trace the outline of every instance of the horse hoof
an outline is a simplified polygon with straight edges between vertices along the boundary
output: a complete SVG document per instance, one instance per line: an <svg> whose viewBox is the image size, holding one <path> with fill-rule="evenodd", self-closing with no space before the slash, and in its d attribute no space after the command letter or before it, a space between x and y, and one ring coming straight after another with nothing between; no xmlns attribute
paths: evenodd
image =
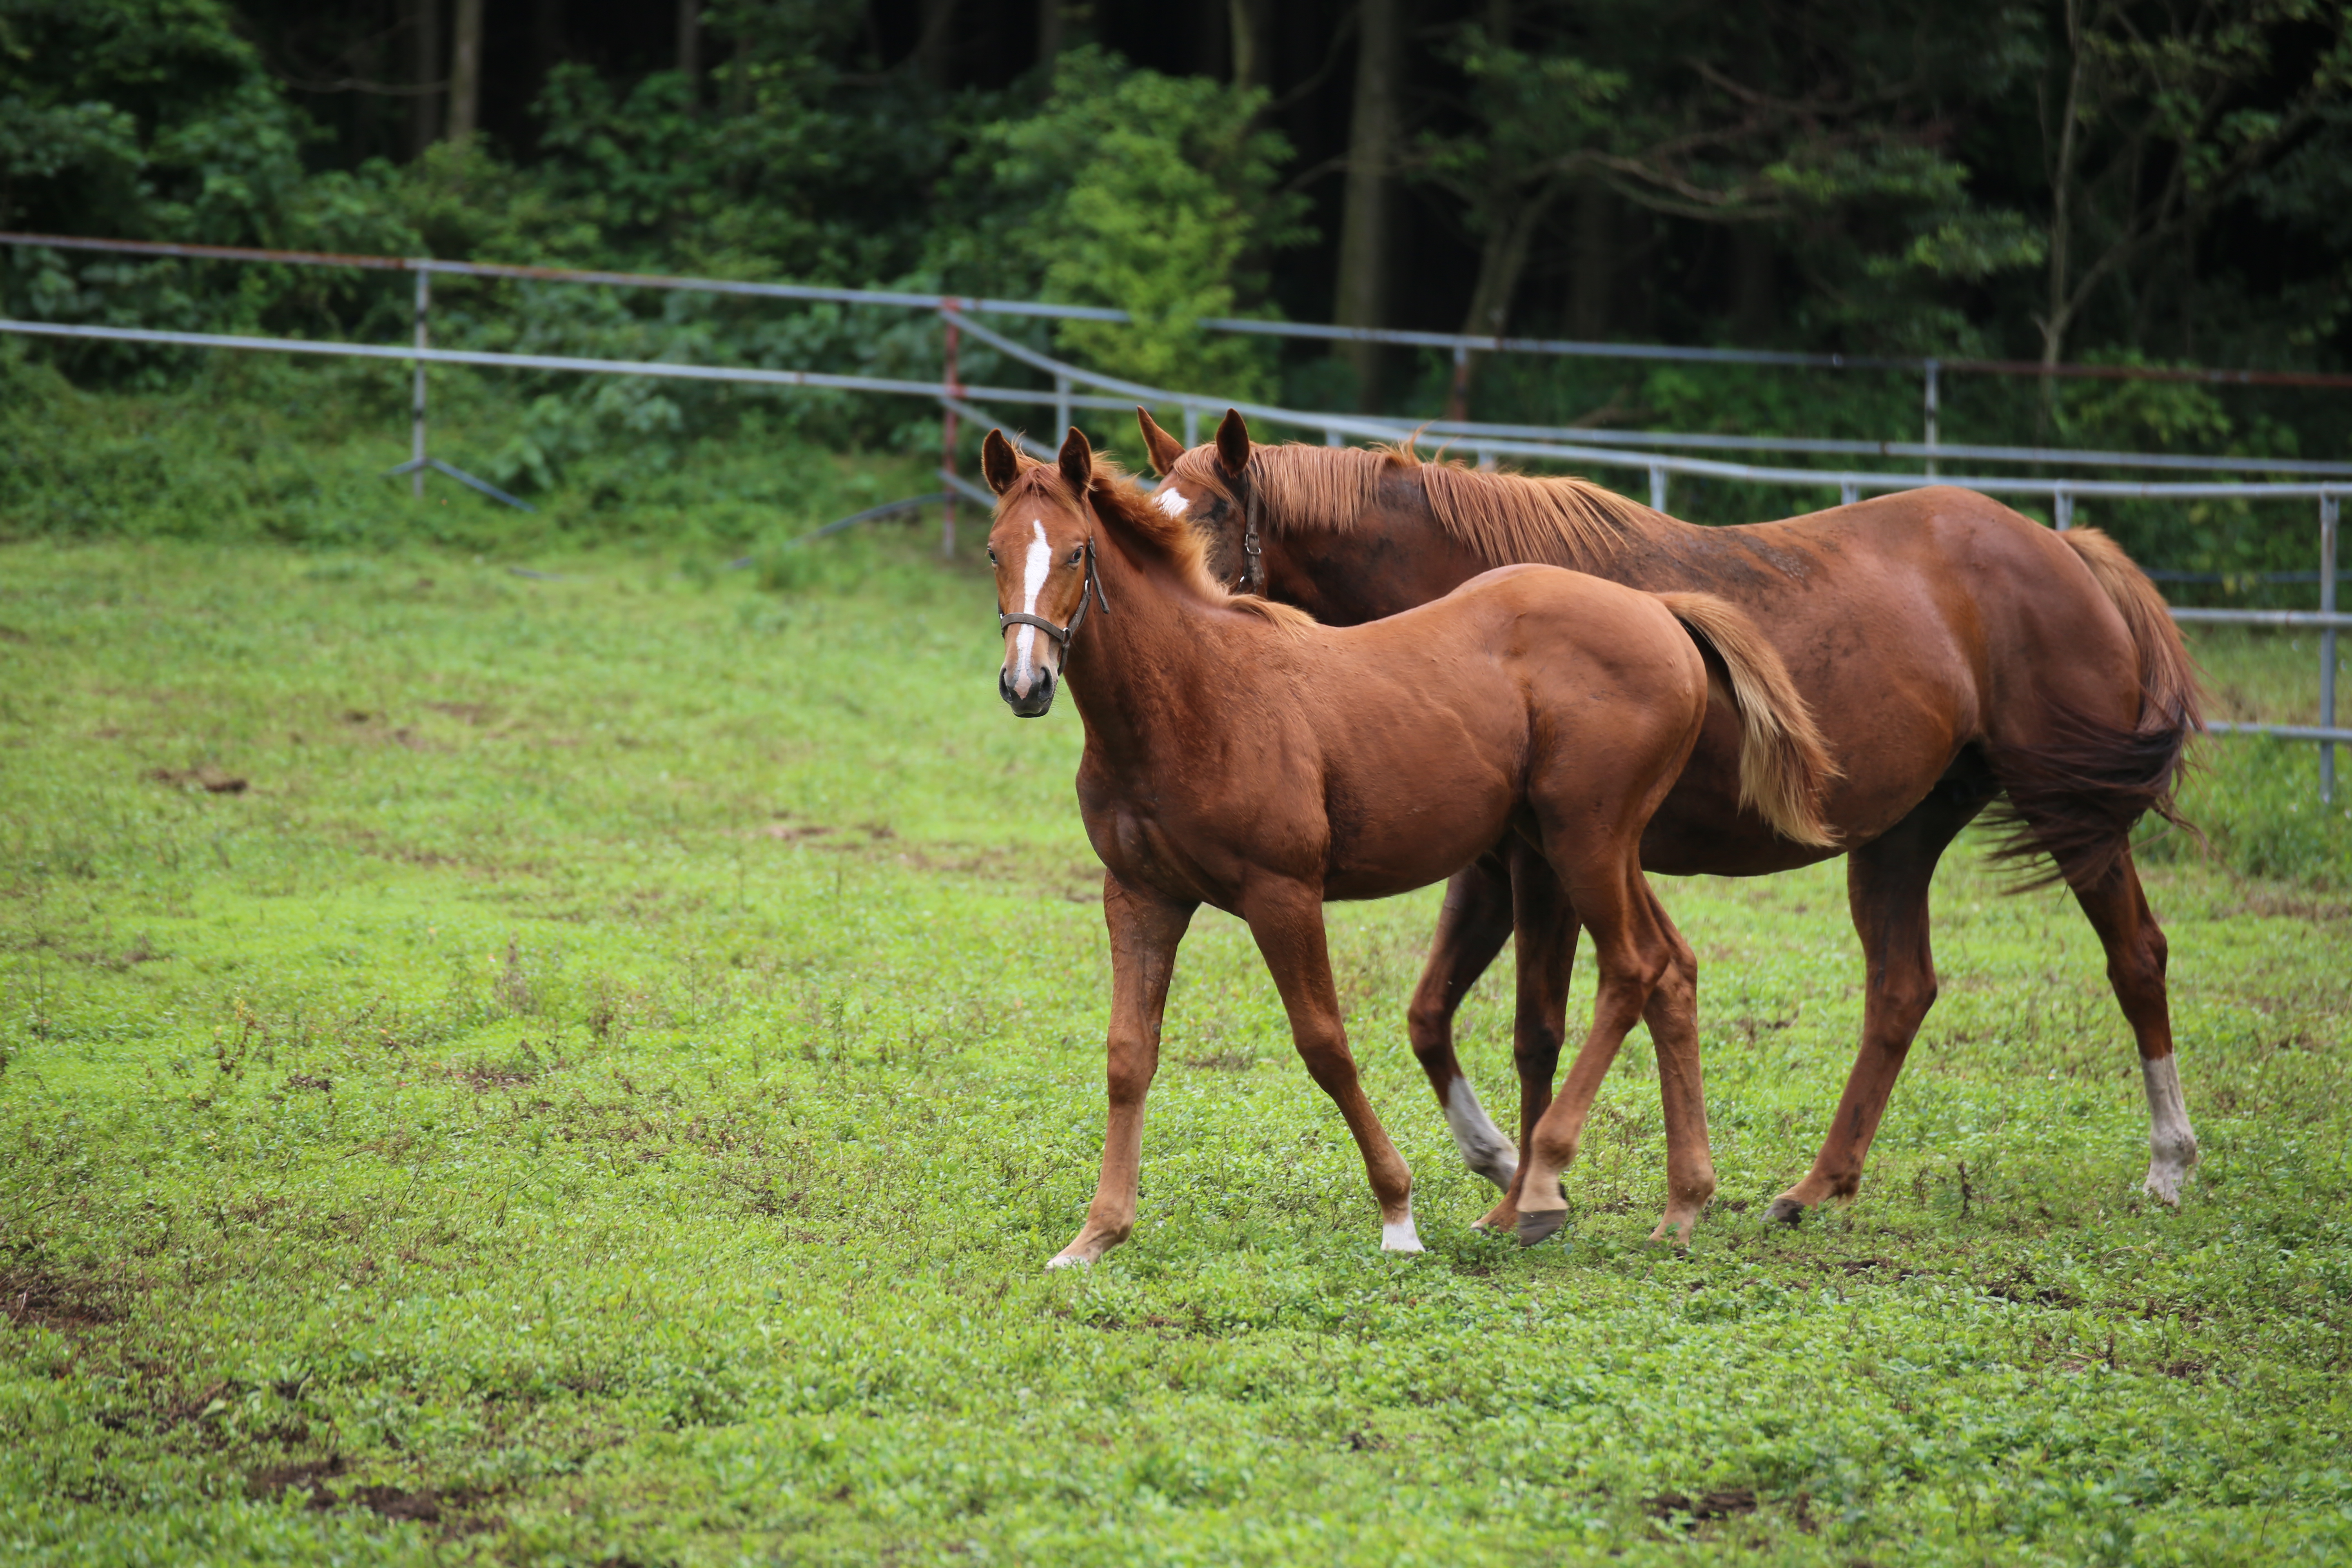
<svg viewBox="0 0 2352 1568"><path fill-rule="evenodd" d="M1800 1226L1807 1206L1786 1196L1775 1199L1768 1209L1764 1220L1767 1225L1779 1225L1791 1229Z"/></svg>
<svg viewBox="0 0 2352 1568"><path fill-rule="evenodd" d="M1049 1270L1075 1268L1090 1268L1094 1258L1086 1256L1065 1253L1057 1255L1047 1261L1045 1267Z"/></svg>
<svg viewBox="0 0 2352 1568"><path fill-rule="evenodd" d="M1517 1233L1518 1243L1523 1247L1536 1247L1561 1231L1565 1222L1566 1213L1565 1209L1553 1211L1522 1211L1518 1216Z"/></svg>

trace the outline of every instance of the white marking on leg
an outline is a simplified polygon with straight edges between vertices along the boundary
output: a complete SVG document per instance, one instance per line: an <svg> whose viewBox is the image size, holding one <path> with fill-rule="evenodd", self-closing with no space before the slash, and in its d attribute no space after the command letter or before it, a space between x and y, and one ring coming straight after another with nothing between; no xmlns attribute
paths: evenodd
<svg viewBox="0 0 2352 1568"><path fill-rule="evenodd" d="M1171 518L1181 518L1189 510L1190 501L1180 490L1171 488L1159 492L1152 497L1152 504Z"/></svg>
<svg viewBox="0 0 2352 1568"><path fill-rule="evenodd" d="M2141 1061L2144 1085L2149 1108L2151 1161L2145 1183L2146 1190L2164 1203L2178 1205L2179 1184L2198 1158L2196 1140L2185 1107L2174 1055Z"/></svg>
<svg viewBox="0 0 2352 1568"><path fill-rule="evenodd" d="M1093 1259L1064 1253L1050 1258L1045 1266L1049 1270L1071 1268L1090 1268Z"/></svg>
<svg viewBox="0 0 2352 1568"><path fill-rule="evenodd" d="M1468 1079L1457 1076L1449 1088L1444 1111L1459 1150L1471 1171L1488 1179L1500 1189L1507 1190L1517 1170L1516 1149L1486 1114Z"/></svg>
<svg viewBox="0 0 2352 1568"><path fill-rule="evenodd" d="M1413 1219L1409 1212L1402 1221L1382 1224L1382 1251L1415 1255L1423 1251Z"/></svg>
<svg viewBox="0 0 2352 1568"><path fill-rule="evenodd" d="M1035 615L1037 601L1051 567L1052 551L1040 519L1033 519L1033 540L1027 548L1024 568L1024 614ZM1017 695L1026 697L1037 675L1034 654L1038 633L1035 627L1024 625L1018 628L1014 644L1013 689Z"/></svg>

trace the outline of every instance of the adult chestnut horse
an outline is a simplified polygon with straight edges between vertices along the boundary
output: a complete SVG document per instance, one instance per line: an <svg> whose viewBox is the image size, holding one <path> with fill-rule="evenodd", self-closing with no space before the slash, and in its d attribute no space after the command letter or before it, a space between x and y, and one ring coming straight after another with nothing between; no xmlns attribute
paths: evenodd
<svg viewBox="0 0 2352 1568"><path fill-rule="evenodd" d="M2198 1154L2174 1060L2166 988L2167 943L2137 879L2127 836L2147 810L2168 816L2200 702L2192 668L2159 595L2116 545L2090 528L2054 533L1979 493L1944 486L1911 490L1778 522L1720 528L1690 526L1578 479L1538 479L1418 461L1410 451L1254 446L1239 414L1229 412L1212 444L1189 451L1138 410L1152 466L1166 476L1154 500L1213 538L1222 574L1341 625L1396 615L1504 562L1552 562L1649 591L1701 590L1746 608L1779 649L1839 766L1823 814L1848 861L1849 908L1867 960L1863 1041L1837 1110L1811 1170L1771 1205L1770 1218L1792 1224L1823 1198L1850 1196L1912 1040L1937 994L1928 936L1928 886L1940 854L1968 821L2004 795L2005 857L2050 857L2105 946L2108 979L2136 1037L2152 1124L2146 1190L2169 1205ZM1507 1184L1485 1153L1495 1139L1462 1079L1451 1039L1454 1010L1514 927L1509 870L1492 858L1454 879L1410 1016L1412 1043L1471 1165ZM1665 874L1753 875L1805 865L1834 852L1792 839L1739 801L1737 725L1712 712L1687 769L1644 832L1643 865ZM1549 1074L1559 1050L1561 1006L1547 971L1531 990L1523 963L1517 1035L1520 1075Z"/></svg>
<svg viewBox="0 0 2352 1568"><path fill-rule="evenodd" d="M1142 1115L1176 949L1195 908L1205 902L1245 920L1279 989L1299 1053L1355 1136L1381 1209L1384 1249L1418 1252L1407 1169L1359 1085L1328 960L1321 905L1326 900L1381 897L1443 879L1508 839L1530 847L1518 868L1525 898L1592 931L1600 975L1593 1026L1559 1100L1527 1118L1530 1202L1519 1236L1531 1243L1557 1229L1565 1208L1557 1183L1611 1059L1636 1018L1646 1018L1658 1052L1669 1142L1669 1204L1659 1232L1686 1231L1713 1189L1696 1046L1694 958L1643 879L1637 849L1644 824L1683 768L1709 710L1707 642L1740 693L1748 765L1762 805L1794 840L1822 840L1814 802L1823 755L1775 657L1741 614L1701 594L1655 597L1570 572L1531 566L1491 573L1428 605L1360 628L1327 628L1293 608L1230 595L1207 574L1200 535L1156 509L1072 429L1052 466L1024 458L996 431L983 443L983 472L1000 499L990 539L1005 650L999 689L1016 715L1043 715L1064 682L1076 700L1087 739L1076 785L1087 834L1106 869L1103 904L1114 957L1108 1121L1100 1176L1083 1229L1052 1264L1088 1264L1128 1237L1135 1219Z"/></svg>

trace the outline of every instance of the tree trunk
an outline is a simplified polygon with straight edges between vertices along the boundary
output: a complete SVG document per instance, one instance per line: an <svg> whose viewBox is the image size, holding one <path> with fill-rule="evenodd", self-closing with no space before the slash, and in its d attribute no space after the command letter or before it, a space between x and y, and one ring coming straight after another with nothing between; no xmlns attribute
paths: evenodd
<svg viewBox="0 0 2352 1568"><path fill-rule="evenodd" d="M1536 234L1555 198L1558 186L1549 183L1498 216L1488 230L1482 250L1479 272L1461 330L1465 336L1502 336L1507 330L1510 310ZM1458 363L1447 417L1457 421L1468 419L1467 400L1476 357L1465 354Z"/></svg>
<svg viewBox="0 0 2352 1568"><path fill-rule="evenodd" d="M421 89L410 100L409 138L411 157L420 157L440 136L441 93L433 84L442 81L445 64L441 52L440 0L407 0L412 83Z"/></svg>
<svg viewBox="0 0 2352 1568"><path fill-rule="evenodd" d="M1400 129L1399 79L1402 63L1402 0L1360 0L1358 52L1336 292L1337 321L1344 326L1379 327L1387 324L1392 174ZM1380 406L1385 355L1375 342L1343 343L1339 351L1356 371L1358 408L1369 411Z"/></svg>
<svg viewBox="0 0 2352 1568"><path fill-rule="evenodd" d="M563 0L535 0L532 16L532 41L538 77L543 82L565 55L563 11Z"/></svg>
<svg viewBox="0 0 2352 1568"><path fill-rule="evenodd" d="M1272 0L1229 0L1228 27L1231 42L1232 81L1237 87L1271 89L1273 76L1272 42Z"/></svg>
<svg viewBox="0 0 2352 1568"><path fill-rule="evenodd" d="M701 73L700 47L701 38L701 7L698 0L677 0L676 17L676 68L687 80L689 102L698 102Z"/></svg>
<svg viewBox="0 0 2352 1568"><path fill-rule="evenodd" d="M942 91L951 87L954 55L951 26L959 0L920 0L918 9L919 27L916 53L917 73L925 85Z"/></svg>
<svg viewBox="0 0 2352 1568"><path fill-rule="evenodd" d="M1761 343L1769 337L1776 322L1776 288L1773 236L1764 225L1748 222L1732 226L1732 329L1735 341L1750 344Z"/></svg>
<svg viewBox="0 0 2352 1568"><path fill-rule="evenodd" d="M455 144L463 145L471 142L478 126L480 89L481 45L484 0L457 0L450 75L450 108L447 138Z"/></svg>
<svg viewBox="0 0 2352 1568"><path fill-rule="evenodd" d="M1065 0L1037 0L1037 64L1049 68L1063 50L1065 39Z"/></svg>
<svg viewBox="0 0 2352 1568"><path fill-rule="evenodd" d="M2047 311L2039 323L2042 339L2042 363L2052 366L2060 362L2074 308L2067 299L2071 272L2072 205L2080 152L2079 110L2091 62L2084 49L2085 0L2066 0L2064 14L2069 52L2068 76L2056 154L2049 169L2052 205L2047 284ZM2053 384L2044 376L2042 385L2045 406L2053 392Z"/></svg>
<svg viewBox="0 0 2352 1568"><path fill-rule="evenodd" d="M739 117L748 112L751 102L752 34L749 26L745 26L735 37L725 89L725 112L730 117Z"/></svg>
<svg viewBox="0 0 2352 1568"><path fill-rule="evenodd" d="M1570 336L1582 341L1598 341L1612 335L1616 258L1616 197L1598 178L1588 178L1579 187L1575 203L1569 321Z"/></svg>

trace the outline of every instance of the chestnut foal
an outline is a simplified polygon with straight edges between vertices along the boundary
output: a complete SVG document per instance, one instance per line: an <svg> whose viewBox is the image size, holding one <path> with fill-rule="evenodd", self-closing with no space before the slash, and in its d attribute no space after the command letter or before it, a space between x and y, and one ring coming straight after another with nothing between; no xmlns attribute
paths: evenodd
<svg viewBox="0 0 2352 1568"><path fill-rule="evenodd" d="M1205 902L1245 920L1279 990L1299 1053L1355 1136L1381 1210L1385 1250L1418 1252L1408 1170L1360 1086L1329 967L1321 905L1328 900L1384 897L1440 881L1500 846L1514 846L1535 903L1592 931L1600 979L1592 1028L1556 1103L1547 1080L1527 1086L1517 1230L1529 1244L1558 1230L1566 1207L1559 1185L1603 1075L1633 1022L1646 1019L1658 1053L1669 1150L1669 1202L1657 1234L1686 1233L1714 1188L1696 1048L1695 958L1643 880L1637 854L1643 828L1691 752L1709 708L1709 665L1696 637L1726 664L1749 724L1756 798L1794 838L1823 842L1816 801L1827 761L1778 659L1737 610L1704 595L1651 595L1553 567L1515 567L1485 574L1434 603L1361 628L1324 628L1300 611L1225 591L1207 573L1200 535L1150 504L1073 428L1053 465L1026 458L993 430L983 446L983 470L999 500L990 538L1005 649L999 689L1016 715L1041 716L1066 682L1086 726L1076 791L1089 839L1105 866L1104 909L1114 957L1108 1122L1099 1182L1083 1228L1051 1265L1088 1264L1128 1237L1135 1222L1142 1120L1176 949L1196 908Z"/></svg>

